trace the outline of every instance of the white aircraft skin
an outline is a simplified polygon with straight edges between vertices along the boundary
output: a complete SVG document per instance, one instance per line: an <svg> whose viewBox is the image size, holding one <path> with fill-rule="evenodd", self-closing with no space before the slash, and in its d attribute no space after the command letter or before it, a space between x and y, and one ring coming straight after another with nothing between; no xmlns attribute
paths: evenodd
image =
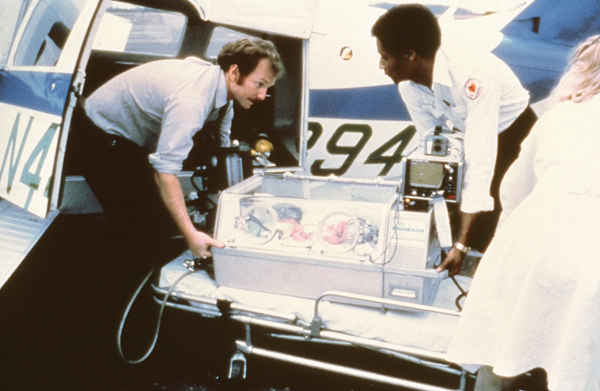
<svg viewBox="0 0 600 391"><path fill-rule="evenodd" d="M3 95L0 104L0 143L5 149L0 152L0 196L38 216L43 216L47 213L53 172L53 165L56 155L65 101L80 49L80 44L87 31L89 22L95 10L95 4L90 3L82 12L77 24L73 28L69 40L65 42L64 53L73 53L72 57L63 55L53 66L55 53L59 52L51 41L47 40L43 50L20 50L12 54L10 58L0 58L0 65L8 61L22 64L15 68L16 72L24 76L20 78L0 73L0 95ZM46 85L46 90L32 91L32 86L37 84ZM74 19L77 15L63 15L64 20ZM21 30L14 40L20 40ZM31 95L36 96L32 101Z"/></svg>
<svg viewBox="0 0 600 391"><path fill-rule="evenodd" d="M381 89L387 91L386 97L395 95L396 107L400 110L400 100L395 86L379 67L379 57L375 40L370 31L373 24L385 9L351 3L342 6L337 1L326 1L321 3L310 40L309 85L310 92L309 111L309 136L307 158L307 165L314 175L334 175L352 177L375 178L384 170L388 176L400 175L398 164L365 164L371 154L395 136L403 132L411 124L406 114L403 118L395 112L368 106L377 105ZM399 145L410 141L413 132L409 129L408 134L399 141L390 143L380 155L392 155Z"/></svg>
<svg viewBox="0 0 600 391"><path fill-rule="evenodd" d="M400 177L402 173L400 163L402 156L412 150L419 143L406 108L401 101L396 85L380 70L375 38L371 36L371 28L379 16L393 4L378 5L373 2L341 2L337 0L322 1L310 40L310 63L309 84L310 90L309 135L307 165L314 175L333 175L361 178L374 178L379 176L391 179ZM449 7L439 18L444 42L466 42L484 51L492 51L502 43L503 35L500 31L533 1L529 0L507 8L506 2L502 12L463 16L456 14L457 6ZM435 3L427 2L427 6L450 5L443 2Z"/></svg>
<svg viewBox="0 0 600 391"><path fill-rule="evenodd" d="M566 67L574 46L588 37L600 32L600 6L595 0L581 0L576 8L568 0L460 1L360 1L327 0L321 2L310 41L311 48L309 85L310 91L309 124L310 136L306 164L313 174L371 178L379 176L394 179L402 175L400 165L401 156L411 151L417 143L410 117L400 97L396 86L378 69L379 59L370 29L378 17L395 4L417 2L428 6L438 16L445 45L467 43L483 51L492 52L508 64L530 94L530 104L540 117L553 103L549 95ZM344 58L341 53L353 55Z"/></svg>
<svg viewBox="0 0 600 391"><path fill-rule="evenodd" d="M370 32L372 25L392 4L370 1L322 0L318 6L317 16L310 35L308 146L305 167L315 175L332 175L361 178L397 178L402 174L399 162L416 144L415 130L396 87L379 67L379 59L374 38ZM13 202L40 216L46 213L52 172L48 162L54 161L57 142L65 142L52 135L62 114L62 103L45 97L55 107L42 110L33 115L23 112L18 117L10 104L12 98L4 98L0 104L5 119L0 138L0 145L7 146L0 171L0 196L12 195ZM504 11L490 14L465 14L450 6L439 18L445 40L468 41L484 50L491 51L500 47L506 39L500 31L531 4L532 0L522 2L515 5L502 4ZM65 88L74 64L60 62L47 70L56 73L53 93ZM120 46L124 45L127 26L114 23L109 29L121 38ZM39 65L35 67L22 66L23 71L44 75ZM448 2L427 2L428 6L440 5L447 9ZM5 94L14 94L8 90L11 79L4 86ZM55 209L58 196L54 196L50 207ZM27 124L28 118L35 118L31 125ZM53 52L47 49L44 56ZM75 62L75 55L68 58ZM26 133L29 139L21 139ZM72 47L74 53L79 47ZM554 76L563 69L557 69Z"/></svg>
<svg viewBox="0 0 600 391"><path fill-rule="evenodd" d="M273 18L266 8L271 2L255 1L257 8L238 15L235 23L231 21L231 9L226 8L235 0L217 0L209 10L221 20L209 19L213 22L304 39L309 38L308 77L309 94L307 148L304 167L314 175L396 179L402 176L400 161L418 142L415 129L395 85L379 68L379 56L370 30L377 18L394 4L369 0L321 0L298 0L285 12L309 10L303 18ZM71 113L82 87L85 65L91 48L84 44L90 25L102 32L102 24L93 23L97 4L102 4L102 14L109 5L109 1L91 0L33 1L4 0L0 20L4 33L0 35L0 199L0 215L6 215L8 200L15 208L28 210L19 219L40 226L14 251L17 265L50 222L46 218L49 212L55 217L62 196L61 181L67 140L60 124L70 122ZM572 48L582 39L600 31L600 5L594 0L580 0L576 8L567 0L523 0L486 2L471 0L479 8L469 11L441 0L426 3L439 17L444 41L466 42L496 54L511 66L531 95L531 102L539 108L563 71ZM119 38L108 47L100 45L97 49L123 50L131 26L119 23L118 18L107 17L103 20L115 24L103 28ZM17 21L34 19L38 18L29 36L25 36L27 23L17 26ZM37 5L60 8L33 15ZM16 266L12 266L0 274L0 287ZM318 18L312 23L312 10L316 10ZM204 1L188 0L203 5ZM0 245L1 258L6 258ZM8 214L15 215L11 206ZM63 27L70 31L64 35Z"/></svg>

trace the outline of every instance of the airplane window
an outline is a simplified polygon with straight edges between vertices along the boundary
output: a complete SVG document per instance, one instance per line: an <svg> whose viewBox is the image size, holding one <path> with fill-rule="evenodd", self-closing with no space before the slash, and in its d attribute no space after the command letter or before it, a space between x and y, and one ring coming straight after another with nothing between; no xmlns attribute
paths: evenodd
<svg viewBox="0 0 600 391"><path fill-rule="evenodd" d="M70 33L77 19L87 0L42 0L37 5L25 29L14 58L14 65L19 66L54 66L58 60Z"/></svg>
<svg viewBox="0 0 600 391"><path fill-rule="evenodd" d="M0 69L4 69L6 64L15 34L22 21L24 15L29 5L30 1L14 0L4 0L2 4L2 11L0 14L0 26L3 26L0 30Z"/></svg>
<svg viewBox="0 0 600 391"><path fill-rule="evenodd" d="M206 56L211 59L216 59L222 48L226 43L236 40L244 38L251 38L252 36L235 31L227 28L221 27L216 27L213 32L207 49Z"/></svg>
<svg viewBox="0 0 600 391"><path fill-rule="evenodd" d="M113 1L102 21L99 32L93 45L94 49L143 54L158 55L168 57L175 57L178 53L186 26L187 18L183 14L165 11Z"/></svg>

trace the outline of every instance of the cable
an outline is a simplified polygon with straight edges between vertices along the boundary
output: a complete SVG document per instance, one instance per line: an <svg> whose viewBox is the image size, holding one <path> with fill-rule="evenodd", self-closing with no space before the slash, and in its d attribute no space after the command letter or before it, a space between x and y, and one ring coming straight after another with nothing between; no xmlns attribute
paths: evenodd
<svg viewBox="0 0 600 391"><path fill-rule="evenodd" d="M190 178L190 181L192 185L198 193L203 193L204 191L196 184L195 180L195 176L193 174Z"/></svg>
<svg viewBox="0 0 600 391"><path fill-rule="evenodd" d="M216 207L217 203L211 199L206 195L206 191L199 187L197 183L194 181L197 176L191 175L190 180L191 184L197 192L198 196L202 196L206 202L210 203L211 204Z"/></svg>
<svg viewBox="0 0 600 391"><path fill-rule="evenodd" d="M455 278L456 277L452 276L450 277L455 284L457 286L461 293L459 294L455 300L455 304L459 310L460 311L462 311L462 307L460 304L460 300L464 297L466 298L468 294L468 291L465 291Z"/></svg>
<svg viewBox="0 0 600 391"><path fill-rule="evenodd" d="M123 316L119 327L117 345L120 356L126 361L131 364L137 364L146 360L152 352L157 342L163 312L170 295L178 283L184 278L197 271L198 270L192 270L188 271L179 277L170 287L163 300L158 316L154 338L148 351L139 359L133 360L126 358L123 352L121 342L123 329L130 310L137 297L154 272L154 268L145 278L136 291L128 304Z"/></svg>
<svg viewBox="0 0 600 391"><path fill-rule="evenodd" d="M387 244L383 250L377 257L369 261L374 264L380 257L384 256L384 262L380 265L384 266L391 262L395 254L398 247L398 233L396 229L397 225L396 224L399 218L400 207L401 199L402 199L400 187L398 185L397 190L397 197L396 202L394 207L395 211L392 230L394 230L393 237L395 240L395 244L394 249L392 254L386 262L386 258L387 252L392 244L391 240ZM386 243L388 238L383 238L384 245ZM387 220L385 224L388 224Z"/></svg>

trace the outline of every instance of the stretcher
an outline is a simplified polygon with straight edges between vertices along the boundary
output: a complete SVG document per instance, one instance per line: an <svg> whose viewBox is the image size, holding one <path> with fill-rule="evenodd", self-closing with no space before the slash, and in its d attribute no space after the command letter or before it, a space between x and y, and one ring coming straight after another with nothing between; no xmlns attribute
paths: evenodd
<svg viewBox="0 0 600 391"><path fill-rule="evenodd" d="M470 374L459 367L445 361L444 356L460 313L460 303L469 287L471 278L462 276L442 280L430 305L424 305L337 291L325 291L314 300L227 287L217 285L210 267L193 258L190 252L186 252L162 268L157 285L153 285L156 302L164 306L195 313L208 318L227 317L244 325L246 332L245 339L235 341L237 351L232 358L229 373L229 378L246 378L246 356L254 355L397 386L407 389L433 391L465 390ZM455 377L456 389L388 375L263 348L254 344L257 330L272 337L329 344L354 346L377 351L400 361L413 363Z"/></svg>

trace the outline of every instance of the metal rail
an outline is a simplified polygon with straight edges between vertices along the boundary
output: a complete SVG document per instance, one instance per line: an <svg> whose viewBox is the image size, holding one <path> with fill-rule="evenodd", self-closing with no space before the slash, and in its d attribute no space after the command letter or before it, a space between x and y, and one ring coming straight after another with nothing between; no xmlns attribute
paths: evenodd
<svg viewBox="0 0 600 391"><path fill-rule="evenodd" d="M320 369L335 373L388 384L420 391L456 391L456 389L452 389L434 386L426 384L379 374L363 370L306 358L264 349L249 345L245 341L236 340L236 348L243 353L256 355L281 361L313 368ZM458 390L464 390L465 381L461 377L461 388Z"/></svg>
<svg viewBox="0 0 600 391"><path fill-rule="evenodd" d="M389 350L370 348L366 346L357 346L357 344L341 341L337 341L315 338L306 339L306 337L284 334L275 334L271 333L269 334L265 334L271 337L286 340L305 342L310 342L318 344L337 345L347 347L357 347L369 349L389 356L420 365L426 366L430 368L448 373L454 375L461 375L462 371L451 367L450 364L446 364L435 361L428 361L411 355Z"/></svg>
<svg viewBox="0 0 600 391"><path fill-rule="evenodd" d="M442 314L459 317L461 312L429 306L416 304L405 302L401 302L397 300L387 299L367 296L337 291L326 291L315 300L314 315L315 318L319 318L318 309L320 302L327 297L335 297L356 300L365 302L374 303L402 308Z"/></svg>
<svg viewBox="0 0 600 391"><path fill-rule="evenodd" d="M301 336L308 339L317 337L322 339L348 343L377 350L384 350L406 354L437 361L445 362L445 354L438 352L434 352L422 349L404 346L393 343L361 337L325 329L318 323L317 330L306 327L307 325L298 324L298 318L294 315L256 308L232 303L230 309L251 315L231 314L232 319L241 323L269 328ZM458 316L459 312L432 307L408 303L400 303L394 300L374 298L341 292L329 291L320 296L315 303L315 318L318 318L318 304L324 297L336 297L354 299L384 304L392 304L407 308ZM222 314L217 306L217 299L209 299L172 291L171 296L177 298L212 306L216 309L201 309L190 305L186 310L203 314L212 317L216 317ZM170 307L184 309L185 305L166 302ZM166 290L153 286L154 290L162 295L167 294ZM255 316L269 317L286 321L286 323L262 318Z"/></svg>
<svg viewBox="0 0 600 391"><path fill-rule="evenodd" d="M228 307L232 312L224 314L219 305L220 300L196 296L179 292L171 292L170 297L204 305L213 308L205 308L183 303L165 302L166 306L200 314L209 317L220 317L228 314L232 320L245 324L247 328L253 325L292 334L288 337L319 342L361 347L376 350L387 355L426 366L433 369L460 376L460 387L457 391L464 391L466 386L467 373L446 365L444 354L373 339L365 338L325 329L321 325L319 315L319 304L326 298L334 297L392 306L453 316L460 316L460 312L433 307L336 291L328 291L319 296L315 301L314 313L315 317L310 325L303 322L295 315L247 306L227 301ZM456 389L444 388L367 371L278 352L255 347L248 334L246 341L237 340L236 344L239 351L246 354L251 354L336 373L420 391L456 391ZM169 291L152 285L155 293L164 297ZM157 304L164 301L155 297ZM426 358L434 362L421 361Z"/></svg>
<svg viewBox="0 0 600 391"><path fill-rule="evenodd" d="M243 305L234 302L228 301L230 303L229 308L234 311L246 312L262 316L279 319L293 323L295 323L300 319L294 314L286 313ZM170 297L171 297L201 304L210 305L218 309L218 299L205 298L176 291L172 291ZM159 294L163 295L167 294L168 290L152 285L154 291Z"/></svg>
<svg viewBox="0 0 600 391"><path fill-rule="evenodd" d="M308 328L300 326L275 322L246 315L235 315L231 318L245 324L270 328L295 334L303 336L307 339L317 337L327 340L342 342L346 342L358 346L367 347L379 350L386 350L413 355L424 358L440 361L444 361L445 355L442 353L429 351L422 349L404 346L388 342L355 336L335 331L322 330L316 335Z"/></svg>

